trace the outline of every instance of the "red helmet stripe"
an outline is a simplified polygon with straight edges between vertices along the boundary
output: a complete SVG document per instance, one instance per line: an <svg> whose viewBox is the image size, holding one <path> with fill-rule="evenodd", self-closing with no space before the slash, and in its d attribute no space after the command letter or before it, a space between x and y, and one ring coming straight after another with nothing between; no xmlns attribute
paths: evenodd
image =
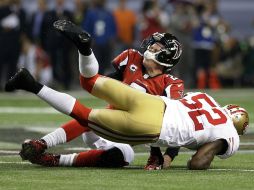
<svg viewBox="0 0 254 190"><path fill-rule="evenodd" d="M235 108L239 108L239 106L237 105L230 105L226 108L230 110L231 109Z"/></svg>

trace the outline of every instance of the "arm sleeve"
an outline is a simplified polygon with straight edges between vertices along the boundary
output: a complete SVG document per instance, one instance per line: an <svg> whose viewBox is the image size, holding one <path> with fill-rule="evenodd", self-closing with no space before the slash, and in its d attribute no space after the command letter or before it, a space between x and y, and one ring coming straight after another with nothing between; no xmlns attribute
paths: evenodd
<svg viewBox="0 0 254 190"><path fill-rule="evenodd" d="M129 50L126 50L124 51L113 59L112 64L115 69L115 71L107 75L107 77L108 77L121 81L123 80L123 74L125 69L128 62L129 54Z"/></svg>
<svg viewBox="0 0 254 190"><path fill-rule="evenodd" d="M170 157L172 160L173 161L176 156L177 156L180 149L179 147L174 147L170 148L167 148L165 154L166 155L170 156Z"/></svg>
<svg viewBox="0 0 254 190"><path fill-rule="evenodd" d="M239 138L240 137L236 135L236 136L225 139L227 141L228 145L228 147L225 153L220 155L217 155L219 158L224 159L231 157L232 155L236 153L239 147L239 142L240 144Z"/></svg>
<svg viewBox="0 0 254 190"><path fill-rule="evenodd" d="M114 68L120 72L122 72L123 73L128 63L129 57L129 55L130 51L128 50L126 50L124 51L113 59L112 64Z"/></svg>

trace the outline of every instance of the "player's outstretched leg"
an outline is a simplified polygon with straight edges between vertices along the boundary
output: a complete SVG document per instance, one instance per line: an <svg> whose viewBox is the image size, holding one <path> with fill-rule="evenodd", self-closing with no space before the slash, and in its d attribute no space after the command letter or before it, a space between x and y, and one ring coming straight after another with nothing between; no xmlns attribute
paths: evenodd
<svg viewBox="0 0 254 190"><path fill-rule="evenodd" d="M134 153L132 150L131 155L132 156L130 159L130 155L126 155L126 150L123 150L116 147L112 147L112 148L105 150L91 150L83 152L70 154L65 154L57 155L49 153L44 153L36 155L35 156L28 159L31 163L49 167L63 166L84 167L114 167L112 168L122 167L128 165L133 159Z"/></svg>
<svg viewBox="0 0 254 190"><path fill-rule="evenodd" d="M8 80L5 86L5 91L10 92L20 89L28 91L36 94L37 93L39 92L43 85L39 84L41 83L36 82L32 75L31 75L27 69L23 68L21 68L13 77Z"/></svg>
<svg viewBox="0 0 254 190"><path fill-rule="evenodd" d="M90 34L89 34L81 28L73 23L69 21L63 20L59 20L53 23L53 25L56 30L67 38L72 41L79 51L79 70L81 75L86 78L90 78L95 76L98 74L99 66L96 58L91 49L91 38ZM87 91L87 87L82 86L86 89Z"/></svg>
<svg viewBox="0 0 254 190"><path fill-rule="evenodd" d="M47 134L40 139L26 139L22 144L22 148L19 154L23 160L27 160L36 156L36 155L44 153L46 149L50 148L59 144L62 144L70 141L74 139L82 134L86 132L90 132L90 130L88 127L84 127L79 124L76 120L71 120L63 125L52 132ZM96 136L95 133L94 136Z"/></svg>
<svg viewBox="0 0 254 190"><path fill-rule="evenodd" d="M84 55L90 55L91 53L91 48L90 50L91 42L91 38L90 34L83 30L82 29L82 28L76 25L70 21L64 20L58 20L53 23L53 26L56 30L62 34L74 43L78 49L80 53L81 53Z"/></svg>

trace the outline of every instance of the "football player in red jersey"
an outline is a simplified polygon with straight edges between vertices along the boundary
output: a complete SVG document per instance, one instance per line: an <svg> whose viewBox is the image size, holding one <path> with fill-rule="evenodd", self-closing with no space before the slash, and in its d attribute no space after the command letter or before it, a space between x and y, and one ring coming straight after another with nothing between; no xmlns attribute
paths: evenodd
<svg viewBox="0 0 254 190"><path fill-rule="evenodd" d="M112 75L108 75L112 78L120 80L134 88L147 93L154 95L161 95L166 96L172 99L178 99L183 97L184 91L184 86L183 81L167 73L171 70L171 68L178 63L181 53L181 46L179 42L176 37L168 33L155 33L149 37L142 42L141 46L145 51L143 56L139 51L132 49L127 50L122 53L113 60L113 64L117 71ZM150 155L146 165L144 168L147 170L153 170L160 169L163 163L163 168L167 168L170 166L171 162L178 153L179 148L168 148L163 157L159 147L151 147ZM156 60L153 54L160 52L164 48L166 43L169 43L173 41L175 46L178 50L176 54L176 59L171 59L163 63Z"/></svg>
<svg viewBox="0 0 254 190"><path fill-rule="evenodd" d="M98 63L95 58L90 49L86 48L87 42L90 39L88 34L79 30L68 22L64 21L56 22L58 28L66 35L71 38L80 49L79 60L80 81L83 88L93 95L108 102L115 109L92 109L83 105L75 98L65 93L58 92L36 81L28 71L24 68L20 70L6 83L5 90L10 92L18 89L22 89L33 93L59 111L74 118L83 125L87 126L97 134L103 137L116 142L127 143L133 145L149 143L154 143L158 146L177 147L185 147L191 149L197 150L188 163L188 169L208 169L215 156L222 158L227 158L233 155L239 149L239 135L244 134L249 124L249 118L246 110L236 105L229 105L225 107L221 107L212 97L204 93L197 92L188 94L179 100L173 100L164 96L156 96L141 92L111 78L102 76L98 74ZM67 159L65 155L53 156L53 161L45 152L40 159L46 165L70 165L70 157L72 157L72 166L81 166L76 163L81 164L83 160L77 155L69 155ZM168 44L170 45L165 44L165 48L154 52L150 51L149 57L163 63L171 57L171 59L177 58L177 48L174 42ZM96 162L95 166L99 166L98 162L107 162L115 157L115 152L105 150L92 162ZM26 146L21 150L26 152L26 148L34 148L31 146ZM46 164L48 160L51 164ZM39 162L34 162L38 164L43 164Z"/></svg>
<svg viewBox="0 0 254 190"><path fill-rule="evenodd" d="M124 82L132 87L148 94L166 96L172 99L178 99L183 96L184 86L183 81L169 74L170 69L178 63L181 53L181 46L176 37L168 33L155 33L142 42L141 46L145 51L143 55L135 49L130 49L123 52L114 59L112 63L116 69L114 73L107 75L110 77ZM39 154L43 153L47 147L49 148L58 144L68 142L79 136L83 133L83 139L90 148L106 149L113 146L111 142L96 135L87 127L81 126L76 120L72 120L53 132L45 136L40 140L36 140L26 141L23 145L23 149L34 148L33 152ZM164 168L169 167L171 162L178 153L179 148L168 148L165 153L163 158L159 147L151 147L150 156L145 167L146 170L160 169L164 162ZM129 150L131 147L123 146ZM131 161L125 160L126 163ZM24 155L21 156L26 159ZM159 58L155 58L156 55ZM164 61L159 61L161 59Z"/></svg>

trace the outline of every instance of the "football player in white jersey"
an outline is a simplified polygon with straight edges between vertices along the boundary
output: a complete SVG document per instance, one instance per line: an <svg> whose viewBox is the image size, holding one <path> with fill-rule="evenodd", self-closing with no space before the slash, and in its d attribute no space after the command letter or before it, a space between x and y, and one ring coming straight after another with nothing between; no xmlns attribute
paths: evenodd
<svg viewBox="0 0 254 190"><path fill-rule="evenodd" d="M153 34L143 41L141 45L145 51L144 55L133 49L129 49L123 52L114 59L112 62L117 71L109 75L109 77L120 81L144 92L155 95L164 95L172 99L179 99L183 97L184 86L183 81L167 73L172 67L176 65L180 58L181 52L181 45L176 37L169 33L157 33L159 32ZM48 164L51 156L43 154L45 150L58 144L62 144L70 141L82 134L83 140L88 147L94 149L105 150L105 152L109 152L113 148L115 148L115 154L117 154L115 143L102 138L97 135L87 127L79 123L75 120L71 120L59 128L37 140L27 140L22 144L22 148L20 155L24 160L28 159L34 163L38 163L42 165L44 160ZM151 147L149 158L144 168L146 170L160 169L169 167L173 159L178 153L179 148L167 148L165 153L163 156L159 147L156 147ZM74 156L69 156L70 158L66 165L71 165L71 164L87 166L83 163L92 163L86 160L95 160L102 155L102 151L94 151L81 152L77 156L78 162L72 162ZM153 60L153 54L169 47L172 41L178 49L174 49L171 51L177 55L173 62L171 57L167 60L167 64L160 62L158 63ZM132 155L131 147L123 144L122 145L118 143L117 145L118 149L125 155ZM77 30L82 29L70 22L60 20L55 22L54 26L60 26L64 21L65 25L70 25ZM130 158L127 162L126 158L125 161L119 163L130 163ZM63 154L59 157L62 161ZM68 160L66 155L64 160ZM123 149L119 149L120 145ZM57 166L57 161L54 162Z"/></svg>
<svg viewBox="0 0 254 190"><path fill-rule="evenodd" d="M245 109L234 105L230 105L223 108L219 106L213 98L204 93L194 93L186 95L182 100L171 100L165 97L154 96L136 90L118 81L102 76L98 74L98 63L92 60L92 53L87 56L80 54L79 65L81 86L93 95L106 101L114 107L114 109L92 109L83 105L73 97L67 94L58 92L50 88L35 81L27 70L22 69L6 83L6 91L12 91L16 89L22 89L33 93L61 112L72 117L82 124L88 126L97 134L112 141L126 143L134 145L148 143L153 143L160 146L175 147L186 147L197 151L188 163L188 169L207 169L216 155L222 158L227 158L233 155L237 150L239 146L239 135L244 134L249 123L248 114ZM167 52L160 53L161 52L151 55L154 60L158 59L163 62L166 55L168 57ZM77 36L85 42L87 37L81 33ZM172 45L172 49L177 48Z"/></svg>
<svg viewBox="0 0 254 190"><path fill-rule="evenodd" d="M87 122L90 128L103 137L117 142L128 143L133 145L147 143L154 143L159 146L176 147L186 147L197 151L192 157L188 164L189 169L207 169L216 155L222 158L227 158L233 155L237 150L239 146L239 135L244 134L248 126L249 122L248 114L245 109L235 105L229 105L225 107L220 107L213 98L204 93L195 93L189 94L180 100L172 100L167 98L150 95L140 92L116 80L100 76L80 80L83 86L87 85L87 90L92 89L91 93L108 101L115 106L115 110L105 109L91 109L82 105L74 98L67 94L58 92L35 81L26 69L22 69L11 79L7 83L7 90L12 89L23 89L32 92L58 110L76 119L81 123ZM122 95L115 100L115 95L116 90ZM28 88L21 84L20 81L31 86Z"/></svg>

